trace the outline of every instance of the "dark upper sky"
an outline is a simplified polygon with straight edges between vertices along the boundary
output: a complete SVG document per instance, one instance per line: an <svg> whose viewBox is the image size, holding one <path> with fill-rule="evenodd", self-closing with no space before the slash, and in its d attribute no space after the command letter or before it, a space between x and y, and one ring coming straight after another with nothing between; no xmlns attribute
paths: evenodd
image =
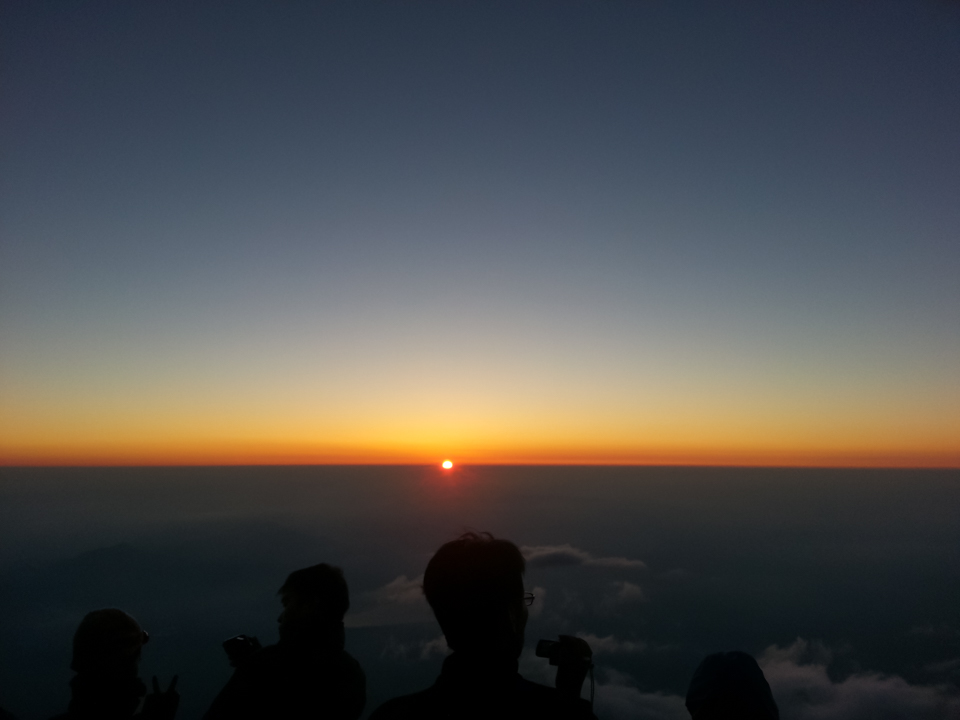
<svg viewBox="0 0 960 720"><path fill-rule="evenodd" d="M140 3L4 3L0 16L2 190L0 200L0 424L6 461L156 456L156 440L178 458L201 446L226 459L238 443L256 442L283 457L434 457L437 453L505 459L576 457L602 459L765 457L960 463L960 5L913 0L908 2Z"/></svg>

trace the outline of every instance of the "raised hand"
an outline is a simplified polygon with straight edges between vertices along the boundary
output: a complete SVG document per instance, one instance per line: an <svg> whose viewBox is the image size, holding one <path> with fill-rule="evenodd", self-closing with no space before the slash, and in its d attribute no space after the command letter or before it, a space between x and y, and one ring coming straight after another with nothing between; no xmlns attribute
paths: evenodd
<svg viewBox="0 0 960 720"><path fill-rule="evenodd" d="M180 697L175 688L179 677L175 675L166 691L162 691L157 676L152 677L153 692L146 696L140 717L144 720L173 720L178 708Z"/></svg>
<svg viewBox="0 0 960 720"><path fill-rule="evenodd" d="M579 699L582 686L588 672L592 666L592 651L588 644L581 638L572 636L560 635L556 663L557 667L556 688L561 694Z"/></svg>

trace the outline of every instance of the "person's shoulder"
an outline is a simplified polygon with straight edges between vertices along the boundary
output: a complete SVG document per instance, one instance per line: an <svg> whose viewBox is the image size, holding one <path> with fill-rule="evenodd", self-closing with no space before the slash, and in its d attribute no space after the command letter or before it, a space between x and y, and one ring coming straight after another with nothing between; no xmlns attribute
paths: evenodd
<svg viewBox="0 0 960 720"><path fill-rule="evenodd" d="M335 655L335 663L350 669L358 671L362 673L362 667L356 659L345 650L343 650Z"/></svg>
<svg viewBox="0 0 960 720"><path fill-rule="evenodd" d="M433 705L432 701L434 692L432 687L422 691L388 700L379 706L370 716L368 720L405 720L409 718L417 718L430 717L426 714Z"/></svg>
<svg viewBox="0 0 960 720"><path fill-rule="evenodd" d="M335 688L337 692L346 695L360 695L365 703L366 687L366 676L359 662L345 651L341 651L330 664L326 665L322 673Z"/></svg>

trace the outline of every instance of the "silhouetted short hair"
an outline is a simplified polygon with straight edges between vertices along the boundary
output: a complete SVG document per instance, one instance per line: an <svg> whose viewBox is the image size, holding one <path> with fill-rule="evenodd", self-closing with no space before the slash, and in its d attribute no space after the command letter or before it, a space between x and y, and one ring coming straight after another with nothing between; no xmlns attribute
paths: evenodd
<svg viewBox="0 0 960 720"><path fill-rule="evenodd" d="M489 533L466 533L457 539L442 545L427 565L423 582L424 593L451 647L461 639L468 640L471 634L482 632L486 623L502 613L513 602L522 597L525 561L518 547L510 541L495 538Z"/></svg>
<svg viewBox="0 0 960 720"><path fill-rule="evenodd" d="M692 679L686 697L686 706L694 720L725 720L730 717L739 720L779 720L779 712L764 674L754 658L746 653L737 651L709 655L701 662Z"/></svg>
<svg viewBox="0 0 960 720"><path fill-rule="evenodd" d="M278 592L282 593L294 593L309 601L317 603L323 615L341 621L349 608L349 593L346 581L340 568L323 563L296 571L290 574Z"/></svg>

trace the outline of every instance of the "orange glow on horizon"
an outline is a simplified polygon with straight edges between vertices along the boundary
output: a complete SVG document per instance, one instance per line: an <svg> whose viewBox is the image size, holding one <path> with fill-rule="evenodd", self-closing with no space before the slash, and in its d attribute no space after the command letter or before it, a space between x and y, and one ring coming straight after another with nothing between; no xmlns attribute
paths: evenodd
<svg viewBox="0 0 960 720"><path fill-rule="evenodd" d="M960 468L960 452L955 450L913 449L872 450L867 448L709 447L661 447L643 448L558 448L554 447L472 448L458 453L462 463L473 465L584 465L797 467L880 468ZM430 450L418 447L325 447L264 443L230 443L183 444L162 447L136 444L60 447L0 448L0 467L29 466L175 466L312 465L429 465ZM447 460L440 465L445 471L452 469L453 463Z"/></svg>
<svg viewBox="0 0 960 720"><path fill-rule="evenodd" d="M21 407L0 409L0 466L82 466L297 465L365 464L374 465L438 465L436 458L465 465L646 465L918 468L960 468L960 434L952 404L929 416L880 413L763 412L749 408L734 413L706 405L646 407L640 411L570 412L517 409L508 405L451 410L364 407L322 412L264 405L255 413L248 408L197 406L193 414L183 413L178 402L150 415L139 406L107 407L93 413L71 406L32 407L25 403Z"/></svg>

